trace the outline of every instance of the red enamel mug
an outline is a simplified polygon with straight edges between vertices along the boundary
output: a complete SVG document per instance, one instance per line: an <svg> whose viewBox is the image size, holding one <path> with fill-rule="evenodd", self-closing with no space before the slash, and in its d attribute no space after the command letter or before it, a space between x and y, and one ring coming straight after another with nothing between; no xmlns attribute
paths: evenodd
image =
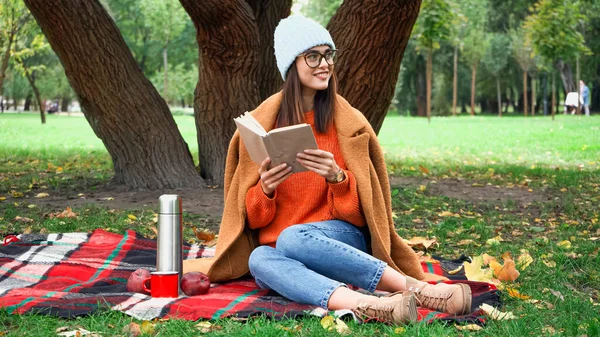
<svg viewBox="0 0 600 337"><path fill-rule="evenodd" d="M142 284L144 291L150 293L152 297L158 297L177 298L179 295L179 273L176 271L156 271L151 273L151 277L144 280ZM150 287L146 286L149 282Z"/></svg>

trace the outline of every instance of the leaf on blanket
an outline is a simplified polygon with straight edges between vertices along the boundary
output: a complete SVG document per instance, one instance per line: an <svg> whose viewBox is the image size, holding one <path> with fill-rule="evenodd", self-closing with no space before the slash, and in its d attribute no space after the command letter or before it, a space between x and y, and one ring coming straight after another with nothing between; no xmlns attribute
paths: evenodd
<svg viewBox="0 0 600 337"><path fill-rule="evenodd" d="M199 229L195 228L197 227L192 227L193 230L197 238L200 242L198 243L200 244L207 247L211 247L215 245L217 241L216 236L216 234L207 230Z"/></svg>
<svg viewBox="0 0 600 337"><path fill-rule="evenodd" d="M486 303L480 305L480 307L488 316L494 320L505 320L516 319L517 317L511 312L501 312L501 311Z"/></svg>
<svg viewBox="0 0 600 337"><path fill-rule="evenodd" d="M51 219L54 218L73 218L77 217L77 214L76 213L72 211L71 207L67 207L64 211L60 212L51 213L49 216Z"/></svg>
<svg viewBox="0 0 600 337"><path fill-rule="evenodd" d="M409 240L403 239L406 244L415 249L422 250L426 250L430 248L435 245L436 246L438 246L437 238L429 239L422 237L414 237Z"/></svg>
<svg viewBox="0 0 600 337"><path fill-rule="evenodd" d="M417 251L416 254L420 262L430 263L434 263L439 264L440 262L432 257L431 255L427 254L426 254L422 251Z"/></svg>
<svg viewBox="0 0 600 337"><path fill-rule="evenodd" d="M495 260L490 262L490 267L494 270L494 275L498 280L503 281L514 281L518 278L520 274L516 267L515 262L509 252L505 252L502 256L504 261L504 265L502 265Z"/></svg>
<svg viewBox="0 0 600 337"><path fill-rule="evenodd" d="M493 277L493 271L488 268L482 268L483 264L483 256L479 256L472 258L472 262L465 262L463 263L466 276L468 280L473 281L487 282L495 284L499 284L499 281Z"/></svg>

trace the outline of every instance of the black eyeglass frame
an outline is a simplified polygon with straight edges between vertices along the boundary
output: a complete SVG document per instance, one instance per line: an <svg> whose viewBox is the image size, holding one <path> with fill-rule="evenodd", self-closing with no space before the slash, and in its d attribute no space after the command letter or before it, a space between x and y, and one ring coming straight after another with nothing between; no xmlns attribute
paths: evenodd
<svg viewBox="0 0 600 337"><path fill-rule="evenodd" d="M299 55L298 57L303 57L307 66L313 69L319 67L323 59L325 59L326 63L329 65L334 65L337 61L337 54L338 50L336 49L329 49L324 53L326 54L323 54L315 50L310 50ZM309 63L307 59L307 56L311 54L317 54L319 55L319 59L317 65L313 67ZM332 63L328 62L326 56L327 53L333 53L332 59Z"/></svg>

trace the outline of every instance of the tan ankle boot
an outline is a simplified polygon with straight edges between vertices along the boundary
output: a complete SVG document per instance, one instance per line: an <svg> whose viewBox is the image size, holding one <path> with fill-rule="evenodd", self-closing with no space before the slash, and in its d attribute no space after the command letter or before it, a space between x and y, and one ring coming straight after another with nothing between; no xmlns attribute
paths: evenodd
<svg viewBox="0 0 600 337"><path fill-rule="evenodd" d="M472 295L470 287L466 284L461 283L451 284L440 283L434 285L419 281L411 277L407 277L407 287L409 291L413 291L419 305L432 310L458 315L470 313L472 300Z"/></svg>
<svg viewBox="0 0 600 337"><path fill-rule="evenodd" d="M417 320L417 309L416 300L414 294L409 292L393 294L388 297L372 297L358 302L356 307L352 311L356 315L364 320L369 320L373 319L378 321L396 324L402 324Z"/></svg>

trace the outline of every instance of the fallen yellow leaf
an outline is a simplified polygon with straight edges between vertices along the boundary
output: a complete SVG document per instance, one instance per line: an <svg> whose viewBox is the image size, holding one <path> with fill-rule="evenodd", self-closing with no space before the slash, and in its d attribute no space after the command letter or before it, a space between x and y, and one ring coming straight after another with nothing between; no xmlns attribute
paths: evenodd
<svg viewBox="0 0 600 337"><path fill-rule="evenodd" d="M39 193L34 197L37 198L44 198L49 196L49 194L44 192L40 193Z"/></svg>
<svg viewBox="0 0 600 337"><path fill-rule="evenodd" d="M503 281L513 281L517 279L520 274L518 270L516 270L516 266L514 261L508 252L502 255L504 261L504 265L500 265L497 261L490 261L490 267L494 270L494 275L498 280Z"/></svg>
<svg viewBox="0 0 600 337"><path fill-rule="evenodd" d="M557 244L558 246L566 249L570 249L571 247L571 242L567 240L563 240L565 241L562 241Z"/></svg>
<svg viewBox="0 0 600 337"><path fill-rule="evenodd" d="M507 287L506 290L509 295L510 296L514 298L523 299L529 299L532 297L527 295L522 294L516 289L511 287Z"/></svg>
<svg viewBox="0 0 600 337"><path fill-rule="evenodd" d="M496 284L498 281L494 279L492 270L487 268L482 268L483 264L483 256L478 256L473 258L472 257L472 262L465 262L463 263L466 276L468 280L473 281L488 282Z"/></svg>
<svg viewBox="0 0 600 337"><path fill-rule="evenodd" d="M502 312L499 310L486 303L483 304L479 306L488 316L494 320L505 320L516 319L517 317L511 312Z"/></svg>
<svg viewBox="0 0 600 337"><path fill-rule="evenodd" d="M129 214L127 216L130 220L134 221L138 219L137 218L135 215Z"/></svg>
<svg viewBox="0 0 600 337"><path fill-rule="evenodd" d="M517 257L517 264L519 265L519 269L522 271L526 269L533 261L533 259L527 250L521 250L522 253Z"/></svg>
<svg viewBox="0 0 600 337"><path fill-rule="evenodd" d="M434 245L438 245L437 239L435 237L431 239L429 239L422 237L414 237L409 240L404 239L404 242L408 244L411 247L415 249L426 250L433 246Z"/></svg>
<svg viewBox="0 0 600 337"><path fill-rule="evenodd" d="M462 331L478 331L484 329L479 325L475 324L471 324L463 325L454 324L455 328Z"/></svg>

